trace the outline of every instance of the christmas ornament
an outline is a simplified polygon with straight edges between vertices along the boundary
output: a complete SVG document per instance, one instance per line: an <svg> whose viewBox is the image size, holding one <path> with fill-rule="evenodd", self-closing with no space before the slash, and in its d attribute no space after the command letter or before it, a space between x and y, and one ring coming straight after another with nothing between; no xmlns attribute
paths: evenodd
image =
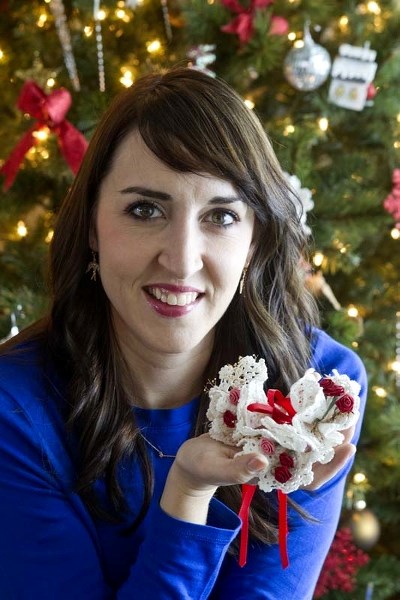
<svg viewBox="0 0 400 600"><path fill-rule="evenodd" d="M314 296L318 296L322 294L331 304L335 310L340 310L341 306L334 294L332 288L327 282L321 270L314 270L310 263L304 261L302 265L301 265L304 271L305 277L305 282L306 286Z"/></svg>
<svg viewBox="0 0 400 600"><path fill-rule="evenodd" d="M301 187L300 179L295 175L291 175L285 171L284 173L285 177L290 187L292 188L293 192L291 196L296 208L297 214L300 220L303 230L306 235L311 235L311 230L307 223L307 212L313 209L314 205L312 198L312 193L310 189Z"/></svg>
<svg viewBox="0 0 400 600"><path fill-rule="evenodd" d="M51 0L49 6L54 18L56 27L63 52L65 64L74 90L79 92L80 88L80 84L75 61L72 49L71 39L64 8L62 0Z"/></svg>
<svg viewBox="0 0 400 600"><path fill-rule="evenodd" d="M385 210L390 213L393 217L395 221L395 227L400 229L400 169L398 168L393 170L392 181L393 185L391 193L387 196L383 203Z"/></svg>
<svg viewBox="0 0 400 600"><path fill-rule="evenodd" d="M256 14L259 9L265 8L273 4L274 0L250 0L250 5L246 8L237 0L221 0L222 4L227 8L238 15L231 21L227 24L221 27L221 31L225 33L236 34L239 38L240 44L244 45L250 41L254 32L254 21ZM271 35L285 35L289 28L288 22L285 18L272 15L269 33Z"/></svg>
<svg viewBox="0 0 400 600"><path fill-rule="evenodd" d="M364 47L352 46L348 44L342 44L339 48L339 56L334 59L331 73L332 79L329 90L328 100L332 103L338 106L352 110L360 111L365 107L367 100L371 101L376 92L374 93L375 88L371 85L376 73L377 65L375 61L376 55L376 51L370 49L368 42Z"/></svg>
<svg viewBox="0 0 400 600"><path fill-rule="evenodd" d="M322 85L326 80L330 72L331 62L330 56L327 50L313 41L309 29L309 23L307 22L304 27L303 45L299 46L295 45L289 52L284 61L284 74L289 83L296 89L302 91L311 91L316 89Z"/></svg>
<svg viewBox="0 0 400 600"><path fill-rule="evenodd" d="M55 79L59 73L63 69L59 68L45 68L38 51L34 51L33 56L33 62L31 67L27 69L19 69L15 71L15 75L20 79L24 81L31 80L35 80L38 85L42 87L46 86L49 79Z"/></svg>
<svg viewBox="0 0 400 600"><path fill-rule="evenodd" d="M257 475L259 488L267 493L278 489L278 524L281 561L284 568L288 565L286 541L287 531L287 499L286 494L311 483L314 475L312 469L314 462L327 463L334 457L334 447L342 442L344 437L341 431L353 425L359 417L359 384L334 370L332 376L322 376L313 369L307 370L304 376L294 383L286 397L279 390L271 389L264 393L264 383L269 375L263 358L258 361L251 356L239 358L238 364L224 366L219 372L220 384L212 387L209 391L210 402L207 414L210 424L209 432L211 437L228 445L242 447L240 454L262 452L268 459L267 467ZM245 564L247 551L248 511L256 486L245 483L242 487L243 501L239 515L243 522L239 562L241 567Z"/></svg>
<svg viewBox="0 0 400 600"><path fill-rule="evenodd" d="M0 173L5 175L4 189L7 190L13 183L20 165L25 155L38 141L34 134L39 131L48 128L57 135L60 149L68 165L75 174L78 170L87 147L87 142L84 137L65 117L72 103L72 99L68 90L61 88L48 95L33 81L29 81L24 84L17 102L17 106L22 112L27 113L37 120L34 124L24 135L1 168Z"/></svg>
<svg viewBox="0 0 400 600"><path fill-rule="evenodd" d="M188 65L193 69L198 70L210 76L214 77L216 76L214 72L207 67L216 60L216 56L215 52L216 46L215 44L202 44L200 45L194 46L187 51L187 56L191 61Z"/></svg>
<svg viewBox="0 0 400 600"><path fill-rule="evenodd" d="M355 543L364 550L368 550L376 544L380 536L380 525L378 520L374 513L367 508L360 510L354 510L351 516L349 524Z"/></svg>
<svg viewBox="0 0 400 600"><path fill-rule="evenodd" d="M95 25L96 41L98 68L99 88L100 92L105 92L105 81L104 60L103 43L102 34L101 21L99 17L100 5L100 0L94 0L94 4L93 9Z"/></svg>
<svg viewBox="0 0 400 600"><path fill-rule="evenodd" d="M354 544L350 527L343 527L337 531L321 571L314 594L314 598L318 599L329 593L329 591L339 590L345 592L353 592L356 588L356 575L359 569L369 562L369 556Z"/></svg>

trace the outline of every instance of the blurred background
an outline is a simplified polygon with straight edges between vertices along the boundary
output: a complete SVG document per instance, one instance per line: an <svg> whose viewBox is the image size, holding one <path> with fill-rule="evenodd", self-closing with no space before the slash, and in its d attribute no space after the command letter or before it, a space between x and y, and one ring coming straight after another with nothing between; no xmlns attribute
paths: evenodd
<svg viewBox="0 0 400 600"><path fill-rule="evenodd" d="M98 119L113 96L146 72L157 72L179 63L222 77L234 87L262 121L291 184L302 202L303 224L312 241L312 251L301 266L306 283L319 301L324 328L335 338L357 351L367 367L370 385L366 417L355 465L348 481L341 522L318 585L314 598L364 600L400 599L400 83L400 0L119 0L0 0L0 340L5 340L41 316L47 305L46 264L54 217L79 165Z"/></svg>

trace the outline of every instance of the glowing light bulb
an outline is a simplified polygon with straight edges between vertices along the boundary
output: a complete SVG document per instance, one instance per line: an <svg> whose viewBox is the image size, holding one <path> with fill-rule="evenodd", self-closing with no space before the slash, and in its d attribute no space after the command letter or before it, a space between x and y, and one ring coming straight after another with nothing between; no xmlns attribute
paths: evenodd
<svg viewBox="0 0 400 600"><path fill-rule="evenodd" d="M329 126L329 122L327 118L323 117L318 120L318 125L321 131L327 131L327 130Z"/></svg>
<svg viewBox="0 0 400 600"><path fill-rule="evenodd" d="M56 83L54 78L49 78L46 83L47 87L51 88L54 87L55 83Z"/></svg>
<svg viewBox="0 0 400 600"><path fill-rule="evenodd" d="M98 9L96 16L96 20L101 20L101 21L106 19L107 15L106 11L104 9L100 9L99 11Z"/></svg>
<svg viewBox="0 0 400 600"><path fill-rule="evenodd" d="M339 21L339 25L342 29L343 28L347 27L349 20L347 16L345 15L344 15L340 17Z"/></svg>
<svg viewBox="0 0 400 600"><path fill-rule="evenodd" d="M26 236L28 232L27 228L24 222L25 221L20 220L17 224L17 232L18 236L22 238Z"/></svg>
<svg viewBox="0 0 400 600"><path fill-rule="evenodd" d="M396 240L400 239L400 230L396 227L391 230L390 234L393 239Z"/></svg>
<svg viewBox="0 0 400 600"><path fill-rule="evenodd" d="M313 261L314 265L318 267L321 266L324 261L325 257L322 252L317 252L313 257Z"/></svg>
<svg viewBox="0 0 400 600"><path fill-rule="evenodd" d="M45 238L45 242L48 243L50 243L52 241L54 234L54 230L50 229L47 234Z"/></svg>
<svg viewBox="0 0 400 600"><path fill-rule="evenodd" d="M295 32L290 32L287 37L288 37L289 40L292 41L296 40L296 36L297 37Z"/></svg>
<svg viewBox="0 0 400 600"><path fill-rule="evenodd" d="M93 27L89 26L85 26L84 29L84 33L86 37L90 37L93 33Z"/></svg>
<svg viewBox="0 0 400 600"><path fill-rule="evenodd" d="M376 395L381 398L385 398L387 395L387 393L385 389L381 387L377 386L373 388L373 389Z"/></svg>
<svg viewBox="0 0 400 600"><path fill-rule="evenodd" d="M32 133L33 137L40 141L44 141L47 140L49 134L49 130L46 126L45 128L39 130Z"/></svg>
<svg viewBox="0 0 400 600"><path fill-rule="evenodd" d="M123 86L127 88L131 86L132 86L133 82L134 81L132 72L130 70L126 69L123 74L121 78L119 80L122 84Z"/></svg>
<svg viewBox="0 0 400 600"><path fill-rule="evenodd" d="M302 40L298 40L294 43L294 47L299 48L305 47L304 46L304 41Z"/></svg>
<svg viewBox="0 0 400 600"><path fill-rule="evenodd" d="M4 53L3 50L0 49L0 59L1 61L4 57Z"/></svg>
<svg viewBox="0 0 400 600"><path fill-rule="evenodd" d="M396 147L396 149L400 148L400 141L395 141L393 145L395 149Z"/></svg>
<svg viewBox="0 0 400 600"><path fill-rule="evenodd" d="M362 483L366 481L366 477L364 473L360 472L356 473L355 473L353 477L353 482L356 484L358 484Z"/></svg>
<svg viewBox="0 0 400 600"><path fill-rule="evenodd" d="M255 104L251 99L247 98L244 101L245 105L250 109L254 109L255 105Z"/></svg>
<svg viewBox="0 0 400 600"><path fill-rule="evenodd" d="M295 127L292 125L287 125L284 130L283 133L286 137L287 136L295 132Z"/></svg>
<svg viewBox="0 0 400 600"><path fill-rule="evenodd" d="M161 49L161 43L157 38L156 40L146 43L147 51L152 54L159 52Z"/></svg>
<svg viewBox="0 0 400 600"><path fill-rule="evenodd" d="M45 24L47 20L47 16L45 13L41 13L39 17L38 18L37 22L37 26L41 28L44 27Z"/></svg>
<svg viewBox="0 0 400 600"><path fill-rule="evenodd" d="M357 510L361 510L365 509L367 505L365 500L358 500L354 503L354 506Z"/></svg>
<svg viewBox="0 0 400 600"><path fill-rule="evenodd" d="M381 9L379 5L376 1L372 0L370 0L369 2L368 0L367 7L368 11L376 15L380 14L381 13Z"/></svg>
<svg viewBox="0 0 400 600"><path fill-rule="evenodd" d="M397 122L399 122L400 124L400 113L398 113L396 117Z"/></svg>
<svg viewBox="0 0 400 600"><path fill-rule="evenodd" d="M359 313L358 309L354 306L349 306L348 310L347 311L348 316L354 318L358 317Z"/></svg>
<svg viewBox="0 0 400 600"><path fill-rule="evenodd" d="M398 361L397 359L390 364L390 368L394 371L396 372L394 373L400 374L400 358Z"/></svg>

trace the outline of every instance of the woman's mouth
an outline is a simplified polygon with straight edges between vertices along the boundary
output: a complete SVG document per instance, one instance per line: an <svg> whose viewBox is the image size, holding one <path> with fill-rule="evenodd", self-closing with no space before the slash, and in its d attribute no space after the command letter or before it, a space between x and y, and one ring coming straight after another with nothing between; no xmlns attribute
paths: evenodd
<svg viewBox="0 0 400 600"><path fill-rule="evenodd" d="M162 301L161 302L170 306L186 306L194 303L200 293L196 292L172 292L161 288L155 287L151 287L146 289L146 291L158 300Z"/></svg>
<svg viewBox="0 0 400 600"><path fill-rule="evenodd" d="M197 305L204 294L198 291L179 290L174 286L168 286L169 290L167 287L151 286L144 288L146 295L146 299L152 308L159 314L166 317L180 317L189 313Z"/></svg>

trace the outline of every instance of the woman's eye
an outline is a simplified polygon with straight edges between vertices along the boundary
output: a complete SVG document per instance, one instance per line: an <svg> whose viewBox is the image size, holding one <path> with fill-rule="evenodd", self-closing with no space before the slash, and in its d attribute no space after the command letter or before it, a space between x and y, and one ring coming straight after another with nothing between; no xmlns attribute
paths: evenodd
<svg viewBox="0 0 400 600"><path fill-rule="evenodd" d="M149 202L137 202L130 205L126 208L126 212L130 215L139 219L146 220L160 217L162 214L161 210L154 204Z"/></svg>
<svg viewBox="0 0 400 600"><path fill-rule="evenodd" d="M212 212L209 220L214 224L220 226L227 227L233 224L239 220L238 216L234 212L223 210L218 210Z"/></svg>

